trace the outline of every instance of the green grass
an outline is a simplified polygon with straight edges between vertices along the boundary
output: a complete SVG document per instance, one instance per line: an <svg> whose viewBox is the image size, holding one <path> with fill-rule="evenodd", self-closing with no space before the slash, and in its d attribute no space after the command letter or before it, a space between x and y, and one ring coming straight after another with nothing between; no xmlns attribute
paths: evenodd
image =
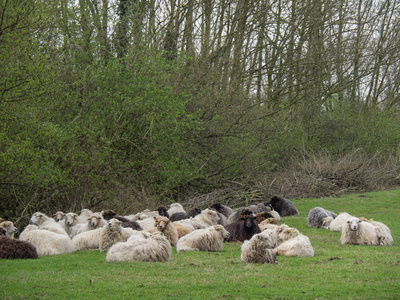
<svg viewBox="0 0 400 300"><path fill-rule="evenodd" d="M349 195L339 198L305 199L292 200L300 211L300 216L283 218L283 222L290 226L298 228L301 232L309 237L315 250L315 257L309 258L278 257L279 265L245 264L240 259L240 243L225 243L223 251L215 253L198 252L177 254L175 250L171 261L163 263L105 263L106 254L95 251L87 251L49 257L41 257L36 260L0 260L0 299L133 299L137 298L150 299L324 299L400 299L400 190L388 191ZM316 206L320 206L338 213L344 211L360 217L372 218L389 226L395 241L393 247L341 245L339 241L340 233L307 227L307 217L309 210Z"/></svg>

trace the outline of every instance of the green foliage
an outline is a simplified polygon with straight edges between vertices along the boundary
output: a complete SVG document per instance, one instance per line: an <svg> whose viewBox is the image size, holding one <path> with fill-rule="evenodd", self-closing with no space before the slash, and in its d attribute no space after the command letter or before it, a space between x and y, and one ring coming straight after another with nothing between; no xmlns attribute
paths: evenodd
<svg viewBox="0 0 400 300"><path fill-rule="evenodd" d="M284 217L283 222L308 236L315 250L315 256L302 258L278 256L279 265L263 264L248 264L240 261L241 243L225 243L222 252L188 252L177 254L175 248L170 262L159 263L106 263L105 258L106 254L98 251L85 251L49 257L41 257L36 260L0 260L0 298L30 298L53 299L78 298L138 298L211 299L229 298L240 299L369 299L393 299L398 296L399 286L399 273L400 235L398 230L400 209L398 205L400 190L350 195L338 198L298 199L292 200L300 212L300 216ZM307 228L307 217L309 210L316 206L320 206L338 213L342 211L383 222L391 229L395 242L391 247L376 246L340 245L340 233L316 228Z"/></svg>

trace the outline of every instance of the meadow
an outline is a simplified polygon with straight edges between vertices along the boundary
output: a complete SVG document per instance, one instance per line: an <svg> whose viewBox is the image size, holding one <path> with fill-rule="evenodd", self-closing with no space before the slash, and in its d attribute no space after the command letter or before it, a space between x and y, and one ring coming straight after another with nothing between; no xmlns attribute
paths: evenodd
<svg viewBox="0 0 400 300"><path fill-rule="evenodd" d="M291 199L300 212L300 216L286 217L280 222L296 228L309 237L315 250L315 256L310 258L283 257L278 256L278 264L247 264L240 260L240 243L225 243L222 252L190 252L177 254L174 248L171 261L162 263L106 263L105 258L106 254L98 251L86 251L50 257L41 257L36 260L0 260L0 299L7 299L187 299L400 299L400 190L374 192L348 195L341 197L312 199ZM395 243L390 247L376 246L341 245L339 241L340 233L326 230L306 227L308 211L317 205L338 213L344 211L359 217L373 218L390 226Z"/></svg>

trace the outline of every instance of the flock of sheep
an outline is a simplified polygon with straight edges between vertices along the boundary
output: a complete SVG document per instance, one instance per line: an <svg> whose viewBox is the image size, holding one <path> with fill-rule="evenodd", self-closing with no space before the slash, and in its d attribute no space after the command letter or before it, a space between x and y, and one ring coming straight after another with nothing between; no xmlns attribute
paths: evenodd
<svg viewBox="0 0 400 300"><path fill-rule="evenodd" d="M234 211L228 206L217 203L203 210L196 208L187 213L180 203L172 203L168 210L163 206L154 211L146 210L133 215L121 216L111 210L107 210L95 213L87 209L83 209L80 214L56 212L53 219L40 212L33 213L28 226L19 234L19 239L15 239L14 235L17 231L12 222L0 219L0 258L36 258L40 256L61 254L90 249L106 252L106 262L125 261L169 261L172 257L172 247L175 247L178 254L184 251L220 251L223 247L224 242L242 242L241 251L241 260L248 263L277 263L278 255L302 257L314 255L314 250L308 237L302 234L296 229L280 223L282 217L299 214L298 210L290 200L275 196L268 202L239 208ZM321 207L316 207L309 211L307 221L309 227L324 228L333 231L341 231L341 244L380 245L388 246L393 243L390 229L383 223L352 216L347 213L336 214Z"/></svg>

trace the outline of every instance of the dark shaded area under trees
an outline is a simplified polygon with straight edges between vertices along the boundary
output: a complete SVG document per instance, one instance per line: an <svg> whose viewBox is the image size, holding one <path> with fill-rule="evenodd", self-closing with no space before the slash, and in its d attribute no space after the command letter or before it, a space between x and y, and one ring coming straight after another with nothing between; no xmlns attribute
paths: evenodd
<svg viewBox="0 0 400 300"><path fill-rule="evenodd" d="M323 196L359 190L385 189L399 184L400 130L400 3L396 1L344 0L331 1L191 0L114 0L44 1L0 0L0 216L22 223L35 211L47 212L109 208L124 213L178 201L197 206L222 201L229 203L249 202L279 194L286 197Z"/></svg>

